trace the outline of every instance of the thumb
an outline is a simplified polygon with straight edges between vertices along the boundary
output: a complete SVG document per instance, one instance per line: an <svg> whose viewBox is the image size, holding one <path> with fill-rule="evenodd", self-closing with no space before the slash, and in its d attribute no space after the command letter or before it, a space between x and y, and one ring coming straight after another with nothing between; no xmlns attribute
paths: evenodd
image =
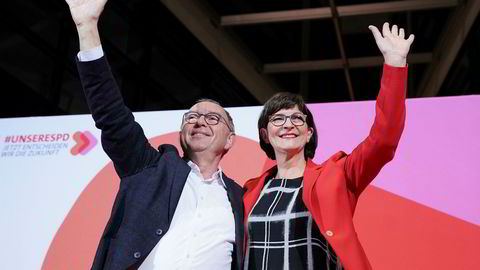
<svg viewBox="0 0 480 270"><path fill-rule="evenodd" d="M412 33L407 40L407 41L410 46L413 42L415 37Z"/></svg>
<svg viewBox="0 0 480 270"><path fill-rule="evenodd" d="M377 42L383 38L382 35L378 29L378 28L372 25L368 26L368 27L371 31L374 37Z"/></svg>

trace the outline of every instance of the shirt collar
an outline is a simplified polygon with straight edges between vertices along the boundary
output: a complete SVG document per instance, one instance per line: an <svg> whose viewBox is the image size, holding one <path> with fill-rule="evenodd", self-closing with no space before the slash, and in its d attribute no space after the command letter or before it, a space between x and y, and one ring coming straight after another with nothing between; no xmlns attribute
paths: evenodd
<svg viewBox="0 0 480 270"><path fill-rule="evenodd" d="M200 169L193 161L189 160L187 163L191 168L193 172L200 176L202 180L207 182L218 181L225 187L223 188L227 188L225 183L223 179L223 172L221 168L222 167L218 167L216 172L213 174L211 178L207 179L203 179L203 175L201 174Z"/></svg>

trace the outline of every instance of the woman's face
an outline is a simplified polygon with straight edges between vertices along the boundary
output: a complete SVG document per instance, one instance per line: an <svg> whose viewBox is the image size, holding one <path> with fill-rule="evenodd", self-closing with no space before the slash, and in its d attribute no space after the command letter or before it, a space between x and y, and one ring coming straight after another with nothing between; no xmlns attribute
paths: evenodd
<svg viewBox="0 0 480 270"><path fill-rule="evenodd" d="M267 143L271 144L276 154L283 153L291 155L299 153L303 154L305 145L309 142L313 132L312 128L307 126L306 117L296 106L289 109L282 109L270 116L267 129L263 128L261 130L262 139ZM284 118L285 122L281 124Z"/></svg>

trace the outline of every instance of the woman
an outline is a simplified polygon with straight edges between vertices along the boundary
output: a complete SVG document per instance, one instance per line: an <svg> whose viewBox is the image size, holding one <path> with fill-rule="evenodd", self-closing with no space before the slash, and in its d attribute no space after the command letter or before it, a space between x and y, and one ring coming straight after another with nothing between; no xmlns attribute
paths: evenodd
<svg viewBox="0 0 480 270"><path fill-rule="evenodd" d="M312 162L317 144L317 134L312 115L300 96L287 93L281 93L274 96L265 104L258 122L261 148L265 151L268 157L276 160L276 165L259 177L247 181L244 186L245 193L244 198L246 233L247 239L244 269L372 269L356 234L352 220L357 200L361 193L374 178L383 166L392 159L404 127L405 115L405 79L407 74L406 57L414 37L404 38L404 31L395 25L390 29L387 22L383 26L383 36L375 26L369 26L385 61L380 91L377 99L375 121L367 138L348 155L343 152L336 153L325 162L319 165Z"/></svg>

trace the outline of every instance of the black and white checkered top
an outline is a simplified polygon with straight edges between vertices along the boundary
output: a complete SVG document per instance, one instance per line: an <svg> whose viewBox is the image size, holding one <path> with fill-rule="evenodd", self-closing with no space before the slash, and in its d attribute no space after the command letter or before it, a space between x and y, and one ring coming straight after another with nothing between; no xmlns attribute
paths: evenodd
<svg viewBox="0 0 480 270"><path fill-rule="evenodd" d="M261 193L248 218L248 238L244 269L256 269L267 270L290 269L294 270L301 269L320 269L337 270L343 268L334 251L320 232L311 214L305 206L302 199L303 183L303 177L293 179L272 179L267 181Z"/></svg>

